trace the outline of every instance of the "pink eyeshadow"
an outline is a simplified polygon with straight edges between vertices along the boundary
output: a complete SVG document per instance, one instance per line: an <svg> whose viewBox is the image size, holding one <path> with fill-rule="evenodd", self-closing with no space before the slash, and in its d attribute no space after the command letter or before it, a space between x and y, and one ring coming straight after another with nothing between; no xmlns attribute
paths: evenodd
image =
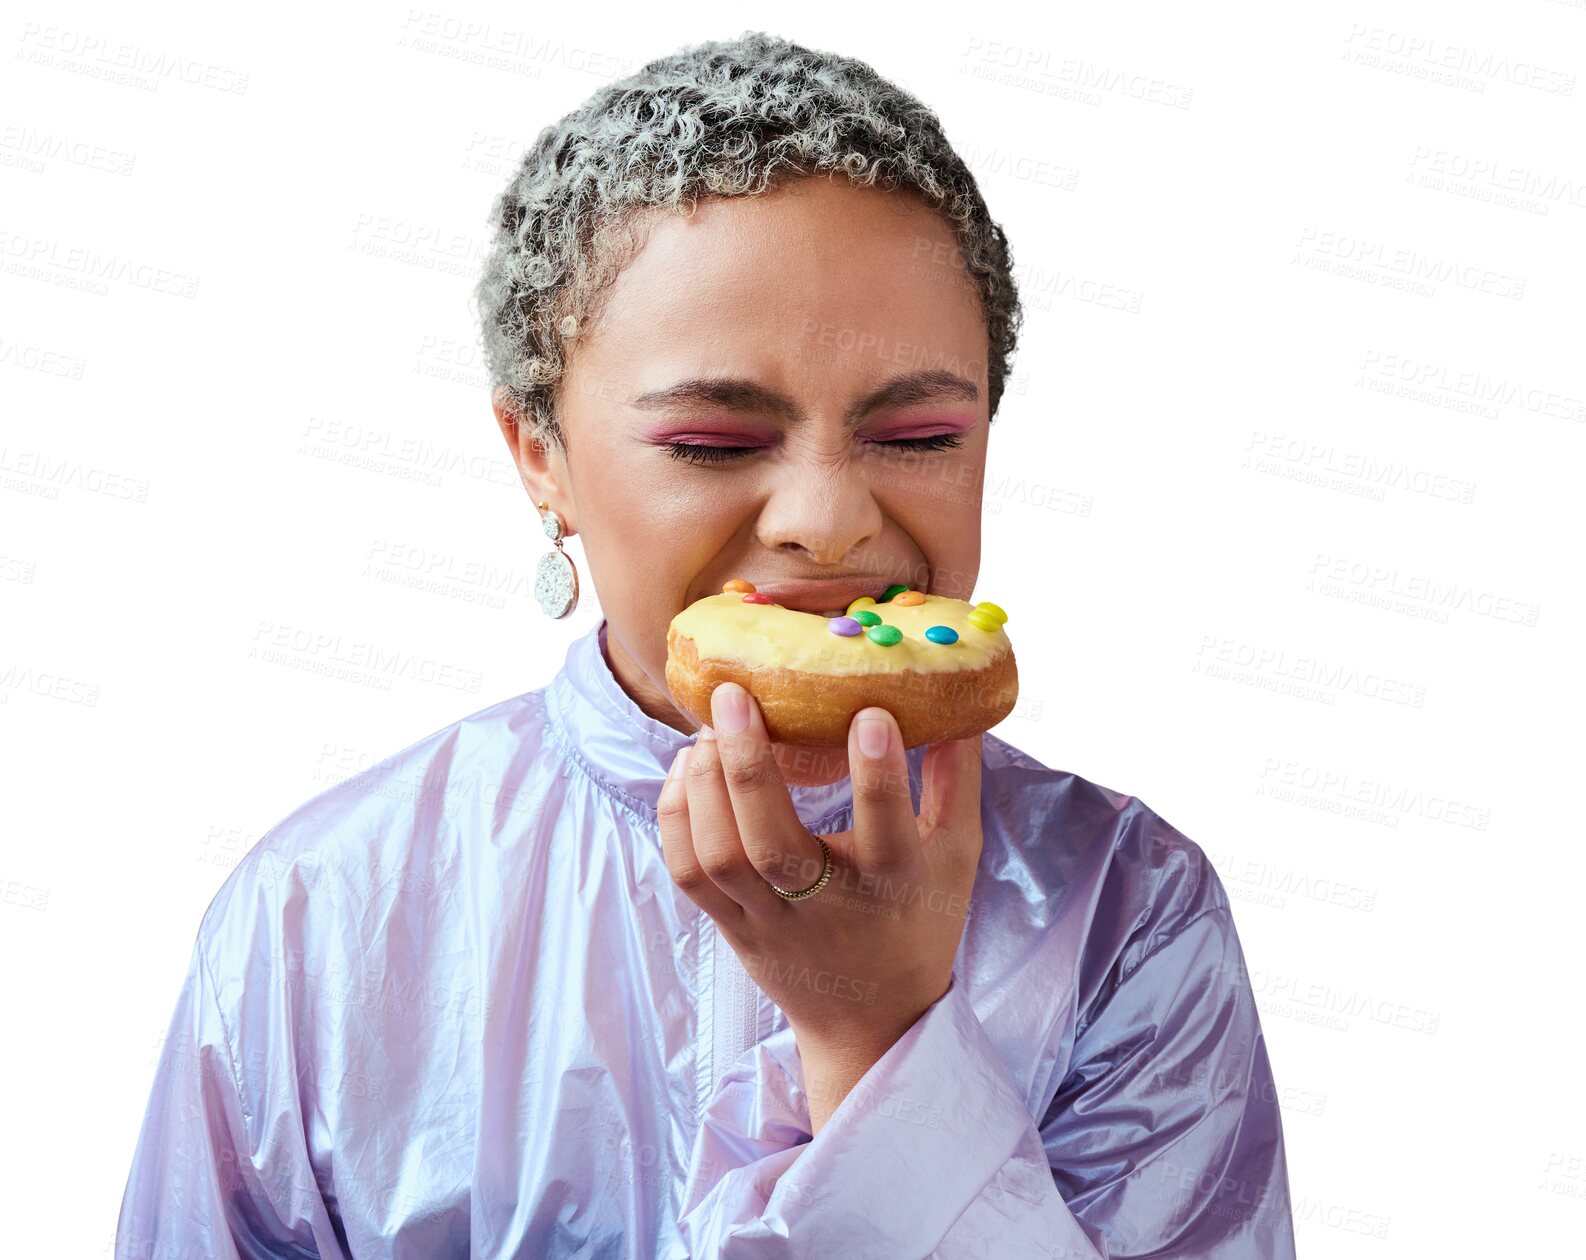
<svg viewBox="0 0 1586 1260"><path fill-rule="evenodd" d="M979 419L975 414L958 412L916 413L890 427L882 424L863 431L868 440L895 440L913 437L966 432L974 428ZM722 446L751 446L775 441L781 431L773 426L762 432L752 430L702 430L691 428L674 428L661 424L641 431L647 440L659 443L683 443Z"/></svg>
<svg viewBox="0 0 1586 1260"><path fill-rule="evenodd" d="M675 429L662 425L646 432L645 437L654 442L684 442L693 444L727 446L736 445L747 446L774 440L776 434L774 430L769 432L714 430L708 431L689 428Z"/></svg>
<svg viewBox="0 0 1586 1260"><path fill-rule="evenodd" d="M912 415L909 420L892 427L880 427L866 435L872 440L896 440L913 437L941 435L966 432L974 428L977 421L977 416L961 413L939 413L931 415Z"/></svg>

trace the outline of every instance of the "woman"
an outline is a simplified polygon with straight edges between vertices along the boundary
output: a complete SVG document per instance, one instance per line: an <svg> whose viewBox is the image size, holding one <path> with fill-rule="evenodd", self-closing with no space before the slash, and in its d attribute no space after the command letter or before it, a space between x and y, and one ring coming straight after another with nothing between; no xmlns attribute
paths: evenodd
<svg viewBox="0 0 1586 1260"><path fill-rule="evenodd" d="M159 1069L122 1209L118 1255L524 1257L1291 1257L1293 1250L1281 1126L1268 1059L1224 888L1199 848L1139 801L1039 764L994 736L901 751L895 720L881 708L857 714L845 751L771 745L748 693L723 684L704 730L672 705L664 685L665 631L674 613L741 576L790 606L824 612L895 583L969 599L977 575L985 449L1019 322L1008 247L933 114L862 64L753 33L684 50L606 88L539 139L496 207L500 231L479 290L498 421L555 544L539 594L553 616L577 596L560 539L579 535L605 619L575 643L551 684L466 717L298 808L249 852L206 912Z"/></svg>

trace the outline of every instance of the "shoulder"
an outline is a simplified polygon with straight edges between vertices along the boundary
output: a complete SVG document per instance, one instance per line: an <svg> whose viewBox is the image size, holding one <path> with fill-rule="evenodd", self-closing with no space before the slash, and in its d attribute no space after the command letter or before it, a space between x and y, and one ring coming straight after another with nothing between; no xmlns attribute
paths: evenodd
<svg viewBox="0 0 1586 1260"><path fill-rule="evenodd" d="M1005 741L986 735L986 806L994 818L1001 863L1042 894L1048 929L1072 942L1079 957L1081 1011L1098 1001L1153 954L1204 914L1220 915L1232 929L1227 895L1212 863L1198 843L1137 796L1120 792L1066 771L1049 768Z"/></svg>
<svg viewBox="0 0 1586 1260"><path fill-rule="evenodd" d="M1068 889L1080 878L1095 883L1094 893L1127 905L1165 908L1169 904L1191 912L1225 899L1210 860L1198 844L1137 796L1120 792L1068 771L1049 768L1009 743L987 734L984 758L986 810L996 819L997 839L1053 891Z"/></svg>
<svg viewBox="0 0 1586 1260"><path fill-rule="evenodd" d="M497 702L440 728L309 799L272 825L231 871L205 911L199 930L200 944L208 943L217 958L269 935L306 935L309 917L347 917L347 911L402 897L428 901L458 864L460 845L474 830L464 825L470 818L505 819L534 810L532 762L541 752L545 705L544 687Z"/></svg>

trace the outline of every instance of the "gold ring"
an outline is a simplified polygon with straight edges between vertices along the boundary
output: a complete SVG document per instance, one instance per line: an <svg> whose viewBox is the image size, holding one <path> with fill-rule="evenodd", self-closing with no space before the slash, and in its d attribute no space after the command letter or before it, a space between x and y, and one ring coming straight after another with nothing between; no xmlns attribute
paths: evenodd
<svg viewBox="0 0 1586 1260"><path fill-rule="evenodd" d="M813 896L826 886L832 876L834 865L831 852L823 837L809 833L820 844L825 863L823 871L817 881L809 887L799 892L788 892L771 882L770 887L780 896L788 900L798 900Z"/></svg>

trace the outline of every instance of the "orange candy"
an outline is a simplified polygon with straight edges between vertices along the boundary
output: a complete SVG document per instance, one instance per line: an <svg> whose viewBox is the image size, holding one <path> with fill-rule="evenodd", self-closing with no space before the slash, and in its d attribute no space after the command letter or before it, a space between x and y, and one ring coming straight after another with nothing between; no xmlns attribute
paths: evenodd
<svg viewBox="0 0 1586 1260"><path fill-rule="evenodd" d="M746 580L734 578L726 582L722 589L723 593L755 593L756 589L754 585Z"/></svg>
<svg viewBox="0 0 1586 1260"><path fill-rule="evenodd" d="M894 596L890 603L903 606L911 606L923 604L926 598L924 593L913 590L906 590Z"/></svg>

